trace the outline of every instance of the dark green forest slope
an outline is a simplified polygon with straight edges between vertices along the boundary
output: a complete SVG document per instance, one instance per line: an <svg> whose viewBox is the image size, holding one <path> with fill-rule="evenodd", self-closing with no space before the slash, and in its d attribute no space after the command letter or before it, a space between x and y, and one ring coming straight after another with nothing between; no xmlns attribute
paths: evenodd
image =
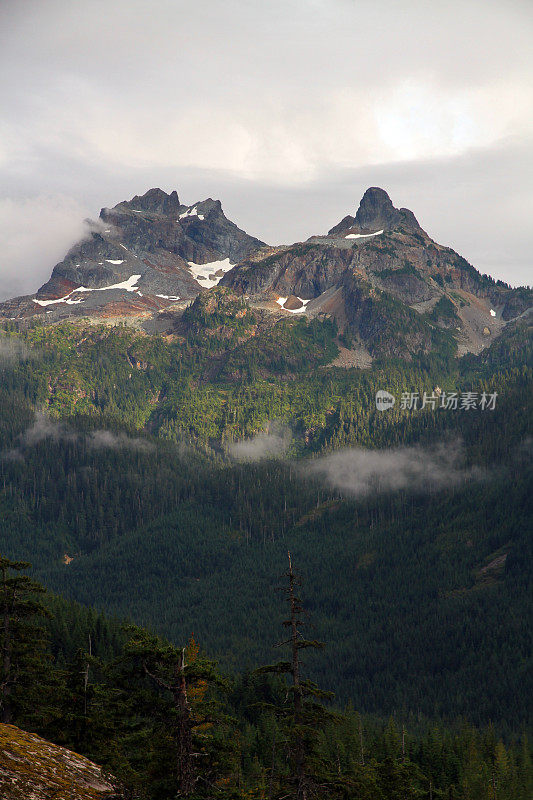
<svg viewBox="0 0 533 800"><path fill-rule="evenodd" d="M363 712L387 715L394 712L443 718L464 715L476 725L494 721L508 731L530 722L531 641L527 626L531 611L531 468L530 464L531 378L530 331L525 321L513 325L483 354L455 360L452 343L444 340L438 353L410 361L377 361L370 372L327 367L338 350L334 323L284 320L257 328L252 312L222 304L214 313L195 305L174 337L147 336L129 328L78 324L5 330L2 338L0 404L0 498L2 549L7 556L31 560L38 578L63 595L132 620L181 643L192 635L226 669L234 671L269 660L273 642L278 638L275 588L289 547L305 579L303 594L317 637L329 643L310 665L312 677ZM401 409L401 392L434 393L436 387L445 392L498 393L495 409ZM231 457L233 444L274 424L290 428L291 442L277 458L241 463ZM347 447L381 452L378 469L360 489L353 466L341 465L340 474L327 459ZM377 389L392 391L398 400L391 411L377 412L374 400ZM411 447L399 465L395 448ZM409 471L396 490L395 475Z"/></svg>
<svg viewBox="0 0 533 800"><path fill-rule="evenodd" d="M179 796L198 800L276 800L313 797L319 800L414 800L418 798L468 800L529 800L533 784L531 752L526 732L503 736L492 724L478 729L463 721L445 724L402 710L386 719L359 714L351 704L341 709L330 694L308 679L309 665L322 644L285 628L289 646L277 651L289 660L266 665L230 678L201 649L193 636L174 646L140 628L127 626L78 605L42 593L42 588L24 575L28 565L0 559L1 648L10 652L9 664L2 659L0 693L0 722L5 751L0 756L0 787L13 796L13 781L26 774L23 749L14 760L10 753L20 734L12 722L100 763L117 800L170 800ZM279 580L285 591L278 599L276 614L303 631L304 611L298 598L303 586L291 566ZM40 775L42 795L57 796L57 772Z"/></svg>

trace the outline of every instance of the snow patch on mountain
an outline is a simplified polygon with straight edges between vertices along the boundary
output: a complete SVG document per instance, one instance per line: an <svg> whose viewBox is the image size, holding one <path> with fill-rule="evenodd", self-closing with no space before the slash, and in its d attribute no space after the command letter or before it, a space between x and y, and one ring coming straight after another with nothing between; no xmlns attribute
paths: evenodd
<svg viewBox="0 0 533 800"><path fill-rule="evenodd" d="M198 213L197 206L195 206L188 209L184 212L179 215L178 221L187 218L195 216L200 220L204 220L204 215Z"/></svg>
<svg viewBox="0 0 533 800"><path fill-rule="evenodd" d="M69 300L68 299L72 293L69 294L61 298L49 300L45 300L33 299L33 302L43 307L50 305L67 302L68 304Z"/></svg>
<svg viewBox="0 0 533 800"><path fill-rule="evenodd" d="M382 234L384 231L383 229L369 234L349 234L344 238L349 239L367 238Z"/></svg>
<svg viewBox="0 0 533 800"><path fill-rule="evenodd" d="M210 262L206 264L197 264L193 262L188 262L190 271L199 284L204 288L212 288L220 282L222 275L232 269L235 265L231 263L229 258L218 261ZM220 272L223 274L216 274Z"/></svg>
<svg viewBox="0 0 533 800"><path fill-rule="evenodd" d="M81 292L104 291L114 289L123 289L129 292L139 291L139 287L135 285L141 277L141 273L136 275L133 275L124 281L108 286L97 288L78 287L74 292Z"/></svg>
<svg viewBox="0 0 533 800"><path fill-rule="evenodd" d="M55 304L62 303L73 305L83 302L81 298L75 300L71 299L72 295L79 292L89 292L104 291L116 289L122 289L131 292L135 292L140 296L142 296L136 285L142 274L136 274L121 282L108 286L96 288L91 288L80 286L61 298L48 300L33 299L33 302L44 307Z"/></svg>
<svg viewBox="0 0 533 800"><path fill-rule="evenodd" d="M128 250L128 248L122 243L121 243L118 245L128 252L131 252L131 254L133 257L138 258L138 256L134 253Z"/></svg>

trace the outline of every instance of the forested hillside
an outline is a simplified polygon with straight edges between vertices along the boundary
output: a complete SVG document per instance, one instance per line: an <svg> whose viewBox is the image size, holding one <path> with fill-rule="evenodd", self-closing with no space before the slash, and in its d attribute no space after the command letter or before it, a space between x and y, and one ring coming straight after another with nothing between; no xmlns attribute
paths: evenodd
<svg viewBox="0 0 533 800"><path fill-rule="evenodd" d="M4 663L0 700L1 725L0 788L9 800L32 796L38 786L39 797L99 797L150 800L190 797L196 800L313 797L323 800L373 800L454 798L458 800L529 800L533 786L530 746L525 732L504 735L493 725L476 728L464 721L446 723L403 709L386 718L360 714L351 703L341 708L333 695L309 679L309 667L324 644L308 636L302 582L291 564L278 579L282 590L273 609L277 623L276 640L287 639L276 661L232 677L225 675L192 635L175 646L139 627L128 626L46 594L24 574L29 565L0 560L0 608L3 618L2 645L11 648L10 664ZM19 730L13 723L97 762L102 769Z"/></svg>
<svg viewBox="0 0 533 800"><path fill-rule="evenodd" d="M149 336L130 328L81 324L5 329L2 342L0 501L4 553L33 561L38 578L66 596L146 625L180 643L194 633L201 646L232 671L266 660L276 635L275 585L290 547L305 578L305 596L318 636L331 644L313 660L312 675L362 711L385 715L399 710L444 718L463 714L478 725L493 721L514 730L531 718L524 696L531 664L527 623L530 607L530 336L526 321L515 323L482 355L455 360L450 353L419 357L415 362L381 361L370 372L329 367L337 351L335 325L330 321L281 320L265 323L223 291L219 302L199 300L184 316L180 330L171 337ZM401 393L493 394L495 407L402 409ZM375 409L376 390L385 389L397 396L396 406L383 414ZM379 453L379 459L368 472L368 451ZM255 434L242 452L240 441Z"/></svg>

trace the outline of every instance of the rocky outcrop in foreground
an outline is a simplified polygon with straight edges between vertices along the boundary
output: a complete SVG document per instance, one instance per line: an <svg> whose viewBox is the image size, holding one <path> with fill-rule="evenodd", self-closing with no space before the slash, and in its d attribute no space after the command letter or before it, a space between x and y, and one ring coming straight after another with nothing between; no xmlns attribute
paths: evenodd
<svg viewBox="0 0 533 800"><path fill-rule="evenodd" d="M4 800L95 800L101 799L118 800L123 797L119 790L104 776L100 767L87 759L62 747L52 744L38 736L11 725L0 724L0 797Z"/></svg>

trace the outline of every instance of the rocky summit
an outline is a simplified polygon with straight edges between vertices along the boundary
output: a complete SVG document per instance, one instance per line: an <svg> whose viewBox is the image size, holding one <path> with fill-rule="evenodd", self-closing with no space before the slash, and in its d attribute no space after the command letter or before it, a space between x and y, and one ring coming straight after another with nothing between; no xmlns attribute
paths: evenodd
<svg viewBox="0 0 533 800"><path fill-rule="evenodd" d="M428 352L435 347L436 330L447 330L457 341L459 354L480 351L497 336L508 321L524 313L533 303L530 289L513 289L480 273L454 250L436 243L420 226L413 212L405 208L395 208L387 193L382 188L372 187L365 192L355 216L348 215L324 236L312 236L306 241L289 246L260 251L238 265L222 279L221 283L241 293L252 302L310 316L334 316L341 332L346 333L355 349L373 356L396 355L409 358L416 352ZM294 297L299 301L301 307L294 307Z"/></svg>
<svg viewBox="0 0 533 800"><path fill-rule="evenodd" d="M143 195L102 210L97 222L88 221L87 236L71 248L64 259L54 267L50 279L39 289L34 297L18 298L1 305L0 314L10 317L45 315L53 321L70 316L96 316L100 317L149 316L179 301L186 304L200 292L217 284L221 276L236 263L262 247L263 243L241 230L225 216L220 201L209 199L187 206L180 203L177 192L167 193L155 187Z"/></svg>
<svg viewBox="0 0 533 800"><path fill-rule="evenodd" d="M54 267L50 279L31 297L17 298L0 305L0 317L15 319L39 316L51 322L67 318L128 318L146 321L146 330L170 329L195 297L220 285L240 296L247 305L278 315L335 318L340 333L350 345L351 354L346 363L366 363L376 356L397 356L410 359L416 353L433 351L444 343L439 331L452 338L458 354L480 351L499 335L506 323L524 314L533 303L530 289L514 289L479 272L455 251L434 241L420 225L411 209L395 207L386 191L376 186L366 189L355 215L347 215L325 235L315 235L289 246L269 247L226 218L219 200L207 199L188 206L182 204L175 190L169 194L157 188L101 211L98 221L89 223L87 236L71 248L64 260Z"/></svg>
<svg viewBox="0 0 533 800"><path fill-rule="evenodd" d="M404 208L396 209L387 193L379 187L370 187L364 194L355 217L347 216L339 223L329 231L328 235L333 235L344 231L357 234L371 234L379 230L391 230L402 226L418 231L422 231L412 211Z"/></svg>

